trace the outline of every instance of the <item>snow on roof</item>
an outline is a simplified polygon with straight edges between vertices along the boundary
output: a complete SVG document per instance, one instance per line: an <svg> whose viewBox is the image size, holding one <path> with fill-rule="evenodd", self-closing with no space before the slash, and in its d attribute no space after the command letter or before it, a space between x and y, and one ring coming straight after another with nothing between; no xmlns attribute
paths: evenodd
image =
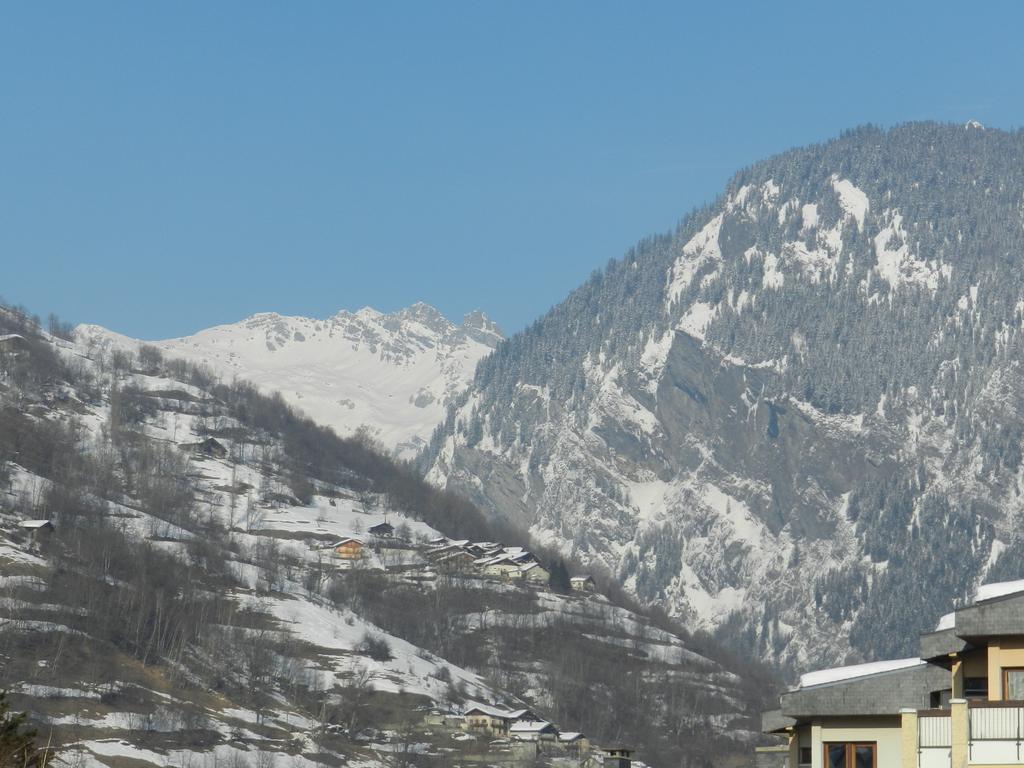
<svg viewBox="0 0 1024 768"><path fill-rule="evenodd" d="M28 529L39 529L51 524L49 520L45 519L38 519L36 520L25 520L17 522L18 527Z"/></svg>
<svg viewBox="0 0 1024 768"><path fill-rule="evenodd" d="M946 614L945 614L940 618L938 623L935 628L935 632L951 629L955 627L955 612L951 612Z"/></svg>
<svg viewBox="0 0 1024 768"><path fill-rule="evenodd" d="M592 580L592 577L588 575L583 575L579 576L574 576L570 577L570 582L582 582Z"/></svg>
<svg viewBox="0 0 1024 768"><path fill-rule="evenodd" d="M516 710L507 710L497 707L479 704L474 704L465 710L466 716L475 711L491 717L511 720L515 720L529 714L529 710L524 709Z"/></svg>
<svg viewBox="0 0 1024 768"><path fill-rule="evenodd" d="M798 687L800 689L868 676L893 671L910 668L925 664L920 658L912 658L881 661L815 671L801 675Z"/></svg>
<svg viewBox="0 0 1024 768"><path fill-rule="evenodd" d="M559 735L559 740L565 742L570 742L578 740L584 737L581 732L561 732Z"/></svg>
<svg viewBox="0 0 1024 768"><path fill-rule="evenodd" d="M0 342L15 340L26 341L25 337L19 334L4 334L0 336Z"/></svg>
<svg viewBox="0 0 1024 768"><path fill-rule="evenodd" d="M540 564L536 562L531 562L520 566L520 572L526 572L535 568L540 567Z"/></svg>
<svg viewBox="0 0 1024 768"><path fill-rule="evenodd" d="M349 538L344 538L338 541L332 545L332 549L343 545L347 543L355 543L361 545L364 543L357 538L347 537Z"/></svg>
<svg viewBox="0 0 1024 768"><path fill-rule="evenodd" d="M538 733L553 727L551 723L544 721L521 720L510 725L510 732L529 732Z"/></svg>
<svg viewBox="0 0 1024 768"><path fill-rule="evenodd" d="M482 564L487 565L495 565L507 562L507 563L512 566L511 559L508 555L503 554L488 558L484 558L485 562Z"/></svg>
<svg viewBox="0 0 1024 768"><path fill-rule="evenodd" d="M1011 581L994 583L979 586L975 598L975 602L979 602L996 598L1020 592L1024 592L1024 580Z"/></svg>

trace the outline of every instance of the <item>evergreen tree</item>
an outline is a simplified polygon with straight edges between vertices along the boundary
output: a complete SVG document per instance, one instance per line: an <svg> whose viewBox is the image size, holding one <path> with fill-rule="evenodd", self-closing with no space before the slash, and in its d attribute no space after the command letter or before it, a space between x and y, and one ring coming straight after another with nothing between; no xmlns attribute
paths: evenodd
<svg viewBox="0 0 1024 768"><path fill-rule="evenodd" d="M36 739L36 731L27 725L27 713L12 713L5 692L0 692L0 768L41 768L49 762L51 755L47 749L38 746Z"/></svg>

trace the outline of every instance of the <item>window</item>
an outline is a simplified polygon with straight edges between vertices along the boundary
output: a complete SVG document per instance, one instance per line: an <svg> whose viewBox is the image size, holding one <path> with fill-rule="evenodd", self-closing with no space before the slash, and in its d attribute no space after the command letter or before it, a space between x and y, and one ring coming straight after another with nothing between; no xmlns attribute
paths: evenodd
<svg viewBox="0 0 1024 768"><path fill-rule="evenodd" d="M812 763L812 751L811 747L799 747L799 766L810 766Z"/></svg>
<svg viewBox="0 0 1024 768"><path fill-rule="evenodd" d="M933 709L949 709L949 702L952 697L952 689L942 689L930 692L930 707Z"/></svg>
<svg viewBox="0 0 1024 768"><path fill-rule="evenodd" d="M824 768L876 768L876 743L825 743L824 748Z"/></svg>
<svg viewBox="0 0 1024 768"><path fill-rule="evenodd" d="M964 677L964 698L971 699L988 699L988 679L985 677Z"/></svg>
<svg viewBox="0 0 1024 768"><path fill-rule="evenodd" d="M1024 668L1003 668L1003 699L1019 701L1024 700Z"/></svg>

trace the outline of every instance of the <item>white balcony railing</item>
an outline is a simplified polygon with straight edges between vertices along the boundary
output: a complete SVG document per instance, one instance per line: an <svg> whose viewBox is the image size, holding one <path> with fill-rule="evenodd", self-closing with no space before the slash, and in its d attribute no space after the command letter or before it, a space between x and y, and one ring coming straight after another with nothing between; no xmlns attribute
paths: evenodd
<svg viewBox="0 0 1024 768"><path fill-rule="evenodd" d="M951 747L952 743L951 720L949 712L922 712L919 718L918 768L950 768L951 762Z"/></svg>
<svg viewBox="0 0 1024 768"><path fill-rule="evenodd" d="M975 764L1024 765L1024 705L997 706L980 702L971 705L968 711L968 753L969 763Z"/></svg>

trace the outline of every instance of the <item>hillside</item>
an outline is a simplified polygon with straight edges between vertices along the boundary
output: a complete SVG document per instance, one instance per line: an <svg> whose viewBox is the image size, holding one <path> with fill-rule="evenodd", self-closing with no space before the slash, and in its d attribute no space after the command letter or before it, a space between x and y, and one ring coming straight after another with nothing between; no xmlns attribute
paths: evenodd
<svg viewBox="0 0 1024 768"><path fill-rule="evenodd" d="M433 482L466 495L495 517L528 527L535 537L609 574L639 598L711 631L735 647L793 668L912 653L899 643L925 629L931 618L986 578L1018 576L1024 560L1020 537L1024 370L1024 133L918 122L885 130L867 126L820 145L790 151L739 172L715 203L686 217L674 232L644 240L527 329L504 342L479 366L472 386L435 435L423 462Z"/></svg>
<svg viewBox="0 0 1024 768"><path fill-rule="evenodd" d="M465 733L461 713L475 702L494 707L529 707L564 731L584 732L593 745L627 742L648 765L743 765L773 681L762 671L657 614L642 613L616 594L559 592L547 584L489 576L474 568L447 570L435 553L456 538L499 543L488 550L521 553L529 543L516 528L490 520L462 498L426 485L413 469L379 453L361 437L343 438L297 414L278 396L264 396L246 382L221 382L208 371L143 345L136 355L49 335L18 310L1 309L0 331L0 684L69 765L117 767L155 765L409 766L579 764L573 752ZM362 557L346 561L335 552L346 538L362 542ZM369 528L387 520L394 536L374 537ZM554 572L563 566L540 550L536 559Z"/></svg>
<svg viewBox="0 0 1024 768"><path fill-rule="evenodd" d="M367 307L354 313L342 311L325 320L263 313L233 324L212 327L187 337L144 343L91 324L76 328L77 340L91 350L118 348L135 352L145 343L170 356L206 366L227 382L235 376L249 381L266 394L280 392L285 401L319 423L347 436L363 426L389 450L413 459L442 419L447 405L466 388L480 358L491 351L503 334L481 311L467 315L460 326L453 324L431 306L419 303L388 315Z"/></svg>

